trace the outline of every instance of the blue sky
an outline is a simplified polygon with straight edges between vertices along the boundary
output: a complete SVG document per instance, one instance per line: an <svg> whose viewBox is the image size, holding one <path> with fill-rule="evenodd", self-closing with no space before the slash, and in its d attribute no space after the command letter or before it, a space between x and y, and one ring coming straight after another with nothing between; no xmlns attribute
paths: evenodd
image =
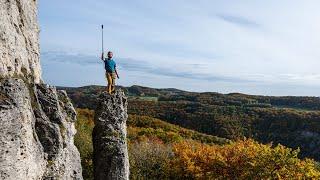
<svg viewBox="0 0 320 180"><path fill-rule="evenodd" d="M232 0L228 1L204 0L195 1L189 0L136 0L132 1L98 0L58 0L52 1L44 0L39 2L39 18L41 29L40 35L41 49L41 58L44 80L49 84L64 86L80 86L94 84L106 84L103 73L103 65L99 60L101 49L101 35L100 26L103 22L105 29L105 49L113 51L119 68L120 78L118 83L125 86L136 84L146 86L161 88L171 87L193 91L213 91L225 93L234 92L269 95L301 95L320 96L320 74L319 70L320 60L320 24L316 21L320 19L319 7L320 1L314 0L305 1L291 0L275 1Z"/></svg>

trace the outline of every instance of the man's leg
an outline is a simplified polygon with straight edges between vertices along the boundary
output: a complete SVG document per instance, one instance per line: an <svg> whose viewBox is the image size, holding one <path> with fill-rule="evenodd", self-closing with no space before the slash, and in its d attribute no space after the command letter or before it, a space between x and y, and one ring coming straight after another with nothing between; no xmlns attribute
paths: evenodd
<svg viewBox="0 0 320 180"><path fill-rule="evenodd" d="M111 90L112 82L112 77L110 73L106 73L107 81L108 83L107 90L110 95L112 91L111 92L112 88Z"/></svg>
<svg viewBox="0 0 320 180"><path fill-rule="evenodd" d="M112 92L116 91L115 90L115 79L112 79Z"/></svg>
<svg viewBox="0 0 320 180"><path fill-rule="evenodd" d="M116 77L115 73L112 73L112 87L111 91L114 92L115 90L115 83Z"/></svg>

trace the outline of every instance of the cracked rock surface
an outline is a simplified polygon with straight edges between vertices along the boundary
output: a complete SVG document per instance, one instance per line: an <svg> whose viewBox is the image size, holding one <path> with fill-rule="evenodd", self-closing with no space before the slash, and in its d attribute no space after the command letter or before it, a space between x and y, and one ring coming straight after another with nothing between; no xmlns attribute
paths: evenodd
<svg viewBox="0 0 320 180"><path fill-rule="evenodd" d="M100 95L98 101L95 117L95 126L93 132L93 143L94 153L93 157L94 167L94 176L95 180L125 180L129 179L129 163L126 139L126 121L128 116L127 113L127 99L122 90L116 90L115 94L111 95L105 92Z"/></svg>
<svg viewBox="0 0 320 180"><path fill-rule="evenodd" d="M0 60L0 75L7 77L13 77L18 75L23 76L31 81L37 83L41 83L41 71L39 57L40 56L39 49L39 29L37 17L37 0L0 0Z"/></svg>
<svg viewBox="0 0 320 180"><path fill-rule="evenodd" d="M74 125L75 117L75 111L69 99L63 91L58 91L53 87L48 86L44 84L33 86L29 86L20 79L5 79L0 84L0 124L0 179L82 179L82 173L79 153L73 142L73 138L76 132Z"/></svg>

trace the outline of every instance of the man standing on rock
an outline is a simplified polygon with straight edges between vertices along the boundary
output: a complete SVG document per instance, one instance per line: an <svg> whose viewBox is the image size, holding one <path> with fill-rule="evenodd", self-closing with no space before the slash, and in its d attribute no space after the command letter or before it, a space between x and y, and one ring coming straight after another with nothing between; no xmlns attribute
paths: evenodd
<svg viewBox="0 0 320 180"><path fill-rule="evenodd" d="M119 76L116 69L116 64L112 57L113 57L113 54L110 50L107 55L109 57L105 58L104 57L104 53L102 53L101 60L104 61L105 67L105 74L108 84L107 90L109 94L112 94L115 90L115 82L116 76L119 80Z"/></svg>

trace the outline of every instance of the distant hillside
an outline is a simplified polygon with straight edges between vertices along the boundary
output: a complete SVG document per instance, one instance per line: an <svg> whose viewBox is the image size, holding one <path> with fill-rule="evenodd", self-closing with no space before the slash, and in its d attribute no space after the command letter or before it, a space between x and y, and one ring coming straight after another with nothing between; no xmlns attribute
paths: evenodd
<svg viewBox="0 0 320 180"><path fill-rule="evenodd" d="M203 103L219 105L234 105L239 106L262 107L272 107L289 108L293 108L301 110L320 110L320 97L296 96L267 96L249 95L238 93L223 94L219 93L209 92L200 93L194 92L189 92L172 88L160 89L145 87L135 85L130 87L118 87L124 89L128 96L135 97L155 97L162 101L183 100ZM73 97L75 105L81 108L84 108L94 104L88 103L83 104L79 97L84 98L89 98L86 100L92 101L90 97L95 97L107 88L104 86L85 86L83 87L74 88L72 87L57 87L60 89L67 90L68 94Z"/></svg>
<svg viewBox="0 0 320 180"><path fill-rule="evenodd" d="M142 139L147 138L158 139L166 143L170 143L183 141L188 140L192 140L208 144L227 144L231 142L231 141L224 138L220 138L215 136L203 134L196 131L191 130L180 127L163 121L159 119L153 118L146 116L133 115L129 115L127 123L128 127L128 139L133 141Z"/></svg>
<svg viewBox="0 0 320 180"><path fill-rule="evenodd" d="M127 87L122 87L129 97L128 113L134 115L147 116L160 119L164 121L203 133L216 136L235 140L244 137L252 138L260 142L265 143L274 142L275 144L280 143L288 147L301 149L300 157L311 157L320 160L320 101L319 97L288 97L255 96L236 93L229 94L211 93L202 93L188 92L175 89L157 89L137 86ZM78 88L60 88L67 90L76 107L93 109L95 105L94 99L106 88L102 86L87 86Z"/></svg>

